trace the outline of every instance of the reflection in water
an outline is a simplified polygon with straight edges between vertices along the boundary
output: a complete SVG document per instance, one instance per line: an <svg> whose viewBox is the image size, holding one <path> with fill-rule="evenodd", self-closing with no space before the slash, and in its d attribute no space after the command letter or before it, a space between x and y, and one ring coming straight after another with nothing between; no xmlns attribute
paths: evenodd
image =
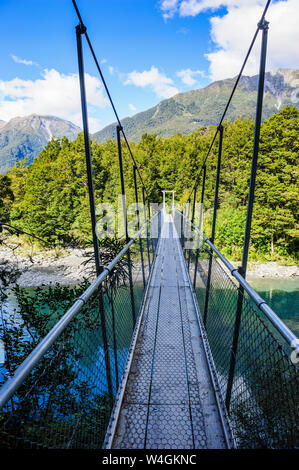
<svg viewBox="0 0 299 470"><path fill-rule="evenodd" d="M115 324L117 332L116 345L116 360L118 364L118 371L119 379L122 375L126 358L132 338L132 326L133 328L131 309L131 300L128 295L127 288L120 288L115 295L114 300L115 320ZM8 298L3 309L3 316L5 321L13 325L17 326L23 323L22 317L18 310L18 302L16 296L13 291L9 293ZM115 376L115 365L113 355L113 344L112 340L113 332L111 309L108 299L105 295L104 300L106 315L106 324L108 335L111 340L109 343L111 358L111 371L114 382ZM104 363L104 357L103 340L100 325L97 332L88 329L85 333L88 342L92 344L92 338L96 335L98 339L97 350L98 362L94 364L94 367ZM136 312L139 312L143 295L143 285L136 280L134 290L134 297ZM0 382L3 380L6 370L3 365L5 361L5 350L3 341L0 338ZM41 315L51 313L51 307L45 302L39 304L38 310ZM56 322L65 312L65 306L56 305L55 316ZM36 288L24 288L23 291L30 295L34 295ZM84 361L85 356L83 353L80 362L83 369L85 368ZM107 384L103 379L103 393L107 393ZM24 340L27 337L25 333ZM89 369L91 364L88 364Z"/></svg>
<svg viewBox="0 0 299 470"><path fill-rule="evenodd" d="M11 324L16 325L16 326L21 324L22 320L21 316L18 311L18 303L15 294L12 292L10 292L7 299L2 307L2 310L0 318L0 327L4 328L2 322L3 320ZM0 338L0 382L2 381L4 372L3 365L5 361L5 348L4 341Z"/></svg>
<svg viewBox="0 0 299 470"><path fill-rule="evenodd" d="M248 282L269 305L273 310L294 333L299 337L299 282L296 278L280 279L275 279L263 278L259 279L255 278L248 278Z"/></svg>
<svg viewBox="0 0 299 470"><path fill-rule="evenodd" d="M3 364L5 361L5 356L4 343L1 339L0 342L0 364Z"/></svg>

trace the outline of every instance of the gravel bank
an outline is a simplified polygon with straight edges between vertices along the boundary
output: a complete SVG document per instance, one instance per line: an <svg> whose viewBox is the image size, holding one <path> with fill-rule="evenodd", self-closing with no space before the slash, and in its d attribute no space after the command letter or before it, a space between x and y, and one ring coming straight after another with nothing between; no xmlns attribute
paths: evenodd
<svg viewBox="0 0 299 470"><path fill-rule="evenodd" d="M13 251L9 248L0 245L0 265L6 263L12 268L18 269L22 272L17 282L20 287L35 287L52 283L59 283L63 285L67 285L78 284L85 277L93 277L87 268L82 263L88 259L86 256L90 251L90 249L68 249L58 253L54 251L42 252L36 253L32 255L22 249L18 248Z"/></svg>
<svg viewBox="0 0 299 470"><path fill-rule="evenodd" d="M267 263L251 263L247 272L247 277L262 278L294 278L299 276L299 267L295 265L296 266L282 266L275 262L271 262Z"/></svg>
<svg viewBox="0 0 299 470"><path fill-rule="evenodd" d="M63 285L67 285L78 284L85 277L94 277L94 273L91 275L83 264L87 259L86 255L90 253L91 249L68 249L58 253L54 251L41 252L32 254L19 247L13 250L0 244L0 265L7 262L12 268L18 268L22 273L18 280L19 287L34 287L58 282ZM299 276L299 266L283 266L273 262L269 263L250 263L247 274L247 278L294 278ZM241 263L233 262L236 267Z"/></svg>

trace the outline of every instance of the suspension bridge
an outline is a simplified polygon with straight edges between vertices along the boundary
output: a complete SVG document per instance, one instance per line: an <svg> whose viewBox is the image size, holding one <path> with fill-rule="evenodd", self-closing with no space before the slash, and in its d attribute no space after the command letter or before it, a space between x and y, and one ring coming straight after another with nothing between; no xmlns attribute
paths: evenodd
<svg viewBox="0 0 299 470"><path fill-rule="evenodd" d="M171 208L167 208L165 201L161 210L153 211L141 174L123 129L78 8L73 0L79 21L76 31L83 123L96 270L96 279L29 354L7 377L0 390L0 424L1 446L7 448L161 449L294 448L298 446L297 366L291 355L299 344L296 337L246 281L246 273L250 236L263 97L268 27L265 16L271 1L268 1L206 156L183 211L178 210L173 191ZM251 174L243 252L242 266L235 268L214 245L222 155L223 121L259 31L262 35L261 53ZM118 122L117 129L118 153L127 244L108 266L103 266L97 238L92 166L89 138L82 46L82 35L86 38ZM206 170L206 162L217 138L218 142L218 156L211 237L207 237L201 232L202 212L199 223L195 226L195 206L201 188L200 201L204 205ZM122 166L122 135L132 160L136 202L138 206L138 181L141 185L144 215L138 212L138 231L132 238L128 237L125 184Z"/></svg>

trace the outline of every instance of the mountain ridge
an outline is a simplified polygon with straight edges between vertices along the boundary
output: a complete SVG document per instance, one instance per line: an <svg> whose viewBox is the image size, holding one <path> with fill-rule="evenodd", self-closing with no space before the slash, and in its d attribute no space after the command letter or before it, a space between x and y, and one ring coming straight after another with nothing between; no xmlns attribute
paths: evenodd
<svg viewBox="0 0 299 470"><path fill-rule="evenodd" d="M3 173L15 164L26 157L28 157L28 164L32 162L35 157L39 154L52 137L61 138L65 136L71 140L76 138L81 129L69 121L50 115L44 115L33 114L23 117L17 117L13 118L7 122L0 120L0 172Z"/></svg>
<svg viewBox="0 0 299 470"><path fill-rule="evenodd" d="M218 124L226 105L227 100L235 83L236 77L213 82L203 88L180 93L171 98L160 101L156 106L121 120L122 125L129 140L139 142L143 133L156 134L161 137L170 137L177 133L190 134L199 128ZM41 151L52 137L61 138L65 136L70 140L74 140L82 130L71 122L51 115L44 115L33 114L23 117L16 117L7 122L0 120L0 173L4 173L18 162L28 156L28 164L32 163L33 159L38 156ZM286 105L298 105L299 99L299 70L293 69L279 69L265 74L265 90L263 108L263 120L269 117ZM225 118L233 121L238 117L255 116L256 94L258 82L258 75L241 77L239 84ZM116 138L116 123L113 123L90 136L99 143Z"/></svg>
<svg viewBox="0 0 299 470"><path fill-rule="evenodd" d="M168 99L163 100L156 105L131 117L127 117L121 120L122 125L127 135L128 139L137 141L141 139L142 134L146 132L150 134L154 133L162 137L170 137L176 133L189 134L201 126L217 125L224 110L228 98L234 85L236 77L215 81L203 88L180 93ZM275 71L267 72L265 78L265 89L263 115L263 119L268 118L286 104L294 105L293 95L299 85L299 70L293 69L279 69ZM258 75L241 77L240 81L227 114L226 118L233 120L240 116L244 117L250 115L254 116L256 103L256 93L258 82ZM112 123L91 136L99 143L116 137L116 123ZM294 98L299 101L299 94Z"/></svg>

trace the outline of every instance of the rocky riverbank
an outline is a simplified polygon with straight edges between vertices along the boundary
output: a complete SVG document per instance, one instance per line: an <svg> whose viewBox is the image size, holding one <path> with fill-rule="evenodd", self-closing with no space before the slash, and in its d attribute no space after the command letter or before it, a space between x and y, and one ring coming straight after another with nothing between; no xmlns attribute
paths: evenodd
<svg viewBox="0 0 299 470"><path fill-rule="evenodd" d="M17 280L20 287L25 288L58 283L64 285L68 285L77 284L85 278L94 278L94 273L84 263L88 260L88 256L92 251L89 249L69 249L58 252L54 250L43 252L36 252L33 254L29 251L17 247L12 250L11 247L7 247L0 245L0 266L7 266L12 270L19 270L21 273ZM88 264L93 265L93 263Z"/></svg>
<svg viewBox="0 0 299 470"><path fill-rule="evenodd" d="M90 272L90 268L88 268L84 265L92 249L70 249L58 251L37 252L32 253L19 247L12 248L0 244L0 266L5 264L13 269L17 269L22 272L17 282L22 287L34 287L58 282L63 285L67 285L78 284L85 277L94 278L94 272ZM299 266L282 266L275 262L268 263L250 263L247 274L247 278L296 278L299 274ZM233 262L236 267L241 263ZM90 263L91 267L94 264Z"/></svg>
<svg viewBox="0 0 299 470"><path fill-rule="evenodd" d="M267 263L250 263L249 268L247 272L247 277L262 278L296 278L299 274L299 266L294 265L292 266L286 266L280 265L275 262L271 262Z"/></svg>

